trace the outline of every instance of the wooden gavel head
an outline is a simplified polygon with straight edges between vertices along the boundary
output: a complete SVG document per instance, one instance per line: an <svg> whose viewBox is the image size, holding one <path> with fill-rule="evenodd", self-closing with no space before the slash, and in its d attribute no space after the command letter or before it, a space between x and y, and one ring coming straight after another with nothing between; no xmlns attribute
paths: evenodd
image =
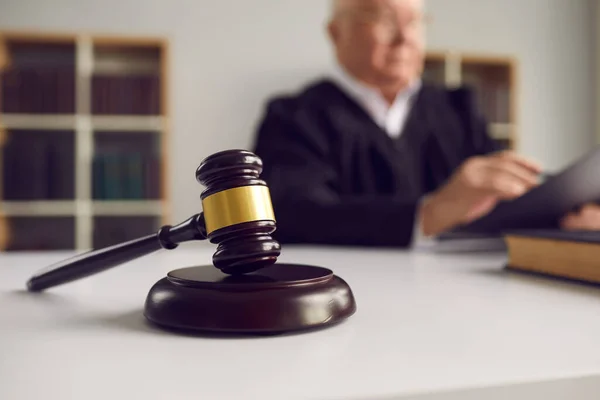
<svg viewBox="0 0 600 400"><path fill-rule="evenodd" d="M259 178L263 168L261 159L253 153L243 150L228 150L213 154L205 159L196 170L196 180L206 188L200 195L203 210L202 215L206 236L210 242L218 245L213 257L213 265L226 274L236 275L249 273L275 263L281 251L280 244L270 236L276 229L276 222L268 188L265 182Z"/></svg>

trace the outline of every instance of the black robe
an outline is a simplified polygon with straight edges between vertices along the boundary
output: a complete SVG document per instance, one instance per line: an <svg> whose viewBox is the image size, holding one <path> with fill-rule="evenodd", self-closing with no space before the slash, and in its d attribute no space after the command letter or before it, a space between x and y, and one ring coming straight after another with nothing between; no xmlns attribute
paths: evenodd
<svg viewBox="0 0 600 400"><path fill-rule="evenodd" d="M278 97L269 101L256 135L253 151L264 161L263 177L270 189L277 225L274 237L282 243L407 247L412 243L416 212L420 198L444 184L456 168L467 158L498 150L496 142L489 137L485 122L475 108L473 94L465 88L449 89L424 84L416 95L402 134L397 138L392 138L372 120L360 106L331 81L323 80L309 86L296 95Z"/></svg>

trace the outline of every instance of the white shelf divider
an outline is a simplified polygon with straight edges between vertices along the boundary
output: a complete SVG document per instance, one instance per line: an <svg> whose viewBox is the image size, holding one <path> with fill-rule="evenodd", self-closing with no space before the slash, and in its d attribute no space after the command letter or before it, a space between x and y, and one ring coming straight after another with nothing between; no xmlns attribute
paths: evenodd
<svg viewBox="0 0 600 400"><path fill-rule="evenodd" d="M445 72L445 80L446 84L450 87L455 87L461 84L462 80L462 62L460 54L453 52L449 52L446 57Z"/></svg>
<svg viewBox="0 0 600 400"><path fill-rule="evenodd" d="M93 116L91 120L92 126L94 130L111 131L119 132L124 131L154 131L161 132L164 128L164 120L162 117L154 116L112 116Z"/></svg>
<svg viewBox="0 0 600 400"><path fill-rule="evenodd" d="M10 217L21 217L36 216L40 217L45 216L76 216L76 208L75 201L63 200L51 201L52 200L31 201L24 201L4 201L0 202L0 208L3 214Z"/></svg>
<svg viewBox="0 0 600 400"><path fill-rule="evenodd" d="M490 132L491 136L495 139L504 140L512 140L512 133L513 125L509 123L489 123Z"/></svg>
<svg viewBox="0 0 600 400"><path fill-rule="evenodd" d="M77 87L76 146L76 169L75 173L76 213L76 229L75 233L76 243L76 250L82 251L92 249L93 219L91 212L91 172L91 168L94 149L92 126L90 114L91 106L91 79L93 67L93 43L90 37L83 35L78 37L77 44Z"/></svg>
<svg viewBox="0 0 600 400"><path fill-rule="evenodd" d="M96 216L161 216L163 206L161 200L120 200L116 201L93 201L92 206L92 214Z"/></svg>
<svg viewBox="0 0 600 400"><path fill-rule="evenodd" d="M72 115L66 115L54 114L50 115L38 114L2 114L0 120L2 125L0 128L9 129L25 129L56 130L72 130L76 129L76 118Z"/></svg>
<svg viewBox="0 0 600 400"><path fill-rule="evenodd" d="M72 216L77 218L81 217L88 218L96 216L161 216L163 206L161 200L128 200L106 201L82 200L21 200L17 201L0 201L0 207L3 215L10 216Z"/></svg>
<svg viewBox="0 0 600 400"><path fill-rule="evenodd" d="M104 54L100 58L94 60L94 73L105 75L117 75L140 74L154 74L159 72L159 67L155 60L141 59L133 62L128 58L114 54L110 55Z"/></svg>

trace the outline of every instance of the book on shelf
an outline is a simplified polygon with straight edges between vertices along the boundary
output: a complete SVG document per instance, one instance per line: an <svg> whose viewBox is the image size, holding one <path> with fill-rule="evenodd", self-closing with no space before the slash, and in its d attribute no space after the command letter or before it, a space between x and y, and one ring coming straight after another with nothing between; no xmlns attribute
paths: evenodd
<svg viewBox="0 0 600 400"><path fill-rule="evenodd" d="M21 131L15 130L8 133L5 145L2 149L3 197L7 201L57 199L72 199L74 195L74 173L75 169L74 146L74 132L64 131Z"/></svg>
<svg viewBox="0 0 600 400"><path fill-rule="evenodd" d="M465 85L472 88L475 92L476 98L476 105L490 123L510 123L510 108L511 102L510 83L508 79L502 79L498 77L488 77L487 74L470 70L466 70L463 79Z"/></svg>
<svg viewBox="0 0 600 400"><path fill-rule="evenodd" d="M160 198L160 158L155 155L147 155L140 152L128 151L101 152L94 156L92 169L93 179L93 198L99 200L111 200L156 199Z"/></svg>
<svg viewBox="0 0 600 400"><path fill-rule="evenodd" d="M425 82L436 84L445 84L445 71L444 64L439 62L427 62L423 71L422 77Z"/></svg>
<svg viewBox="0 0 600 400"><path fill-rule="evenodd" d="M92 113L96 115L160 115L160 80L158 75L150 74L144 74L142 75L97 75L92 77Z"/></svg>
<svg viewBox="0 0 600 400"><path fill-rule="evenodd" d="M479 93L478 98L479 108L490 122L501 123L508 123L510 120L510 101L508 85L504 83L491 81L484 81L478 88Z"/></svg>
<svg viewBox="0 0 600 400"><path fill-rule="evenodd" d="M8 40L6 47L6 62L2 71L2 113L54 114L71 114L75 112L75 91L76 71L75 48L74 43L49 43L43 44L24 41L14 41Z"/></svg>
<svg viewBox="0 0 600 400"><path fill-rule="evenodd" d="M508 253L508 261L506 267L509 270L519 271L550 276L563 279L574 280L596 284L600 283L600 231L571 231L548 229L544 230L525 230L509 232L505 234Z"/></svg>
<svg viewBox="0 0 600 400"><path fill-rule="evenodd" d="M124 242L147 235L152 232L155 232L160 226L160 220L154 216L97 216L94 218L93 241L93 247L98 248L105 247Z"/></svg>
<svg viewBox="0 0 600 400"><path fill-rule="evenodd" d="M75 242L75 217L27 216L12 217L6 221L9 231L8 238L5 249L9 251L33 251L56 250L62 250L73 249Z"/></svg>
<svg viewBox="0 0 600 400"><path fill-rule="evenodd" d="M497 145L499 150L501 151L506 150L510 150L513 146L513 144L511 140L509 139L495 138L494 140Z"/></svg>
<svg viewBox="0 0 600 400"><path fill-rule="evenodd" d="M32 67L26 67L8 68L2 72L2 112L7 113L50 114L71 114L75 112L75 69L70 67L49 67L36 66Z"/></svg>

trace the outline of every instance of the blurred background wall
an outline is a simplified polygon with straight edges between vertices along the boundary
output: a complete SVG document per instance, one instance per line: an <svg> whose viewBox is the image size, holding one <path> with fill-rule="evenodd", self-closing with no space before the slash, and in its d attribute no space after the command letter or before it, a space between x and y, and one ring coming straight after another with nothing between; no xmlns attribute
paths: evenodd
<svg viewBox="0 0 600 400"><path fill-rule="evenodd" d="M0 29L20 29L164 36L171 40L170 101L172 124L168 186L172 199L173 220L180 220L199 210L200 186L194 181L194 170L203 157L221 149L248 146L267 97L279 92L296 89L309 80L330 70L332 59L324 28L329 2L324 0L266 0L238 1L176 0L169 1L149 0L0 0ZM550 169L558 169L580 156L596 142L596 94L598 45L597 40L598 19L596 0L427 0L427 9L432 18L428 36L430 50L498 53L514 56L519 64L518 97L520 152L539 160Z"/></svg>

